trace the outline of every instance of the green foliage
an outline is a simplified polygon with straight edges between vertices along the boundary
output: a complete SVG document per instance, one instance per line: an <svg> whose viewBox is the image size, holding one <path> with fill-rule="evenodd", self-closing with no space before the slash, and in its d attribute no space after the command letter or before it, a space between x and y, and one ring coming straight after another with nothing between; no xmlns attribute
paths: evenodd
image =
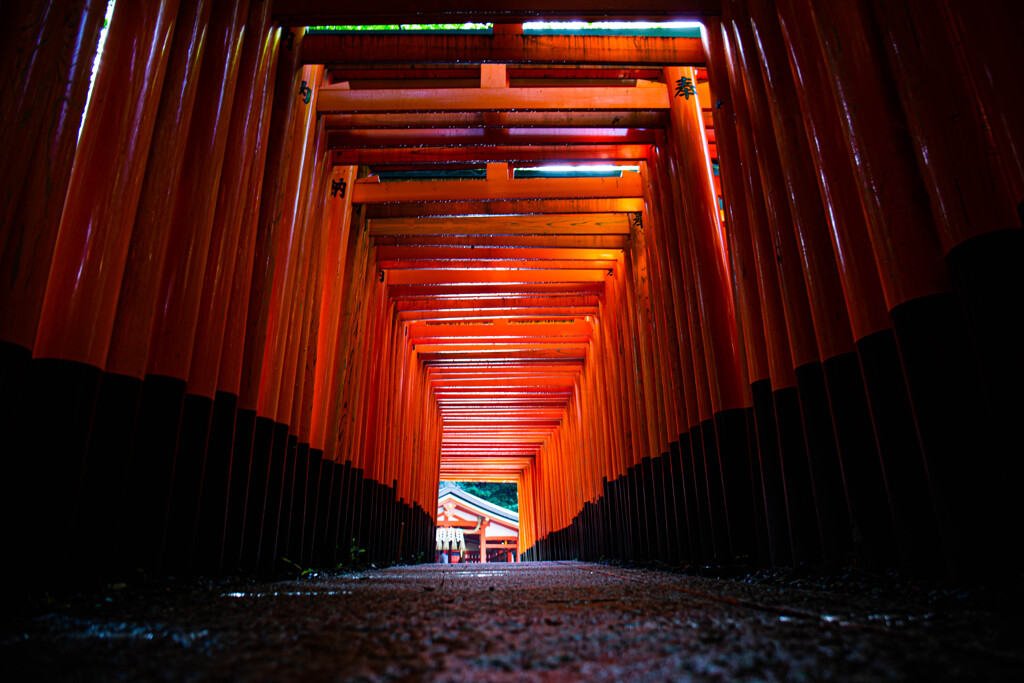
<svg viewBox="0 0 1024 683"><path fill-rule="evenodd" d="M467 492L494 504L513 511L518 512L518 505L517 484L513 483L483 482L457 482L458 486Z"/></svg>
<svg viewBox="0 0 1024 683"><path fill-rule="evenodd" d="M304 577L315 571L311 568L303 568L302 566L288 558L282 556L280 559L285 563L291 566L299 571L299 576Z"/></svg>
<svg viewBox="0 0 1024 683"><path fill-rule="evenodd" d="M360 554L365 553L366 550L359 547L354 536L351 540L351 545L349 551L350 561L350 565L356 565L360 558Z"/></svg>

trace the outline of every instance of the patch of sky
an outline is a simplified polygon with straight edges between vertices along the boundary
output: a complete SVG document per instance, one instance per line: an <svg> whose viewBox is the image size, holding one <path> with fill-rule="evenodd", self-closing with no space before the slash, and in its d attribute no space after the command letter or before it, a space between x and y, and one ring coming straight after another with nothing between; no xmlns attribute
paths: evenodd
<svg viewBox="0 0 1024 683"><path fill-rule="evenodd" d="M88 92L78 133L78 138L80 139L82 131L91 100L94 84L104 48L109 26L114 8L116 0L109 0L107 6L102 27L99 36L97 47L93 61Z"/></svg>

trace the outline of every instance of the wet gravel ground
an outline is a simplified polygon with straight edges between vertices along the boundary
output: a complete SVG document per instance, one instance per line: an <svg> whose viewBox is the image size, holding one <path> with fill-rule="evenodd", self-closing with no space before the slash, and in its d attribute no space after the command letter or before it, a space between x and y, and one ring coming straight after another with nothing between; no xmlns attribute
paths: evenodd
<svg viewBox="0 0 1024 683"><path fill-rule="evenodd" d="M548 681L601 680L628 681L813 681L1024 680L1024 634L1012 602L953 591L812 590L792 587L770 576L727 581L586 562L468 565L420 565L351 573L322 574L283 582L149 582L144 587L115 585L64 604L5 615L0 623L0 676L7 681L56 680L155 680Z"/></svg>

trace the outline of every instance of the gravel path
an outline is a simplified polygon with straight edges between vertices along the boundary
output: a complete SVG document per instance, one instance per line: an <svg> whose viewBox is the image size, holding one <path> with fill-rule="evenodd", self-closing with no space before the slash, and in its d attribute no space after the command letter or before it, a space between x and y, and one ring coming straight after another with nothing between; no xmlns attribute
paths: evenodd
<svg viewBox="0 0 1024 683"><path fill-rule="evenodd" d="M1024 680L1024 631L1010 610L980 608L975 601L936 600L811 591L585 563L567 562L475 565L422 565L344 574L318 575L292 581L242 584L180 583L156 590L117 586L79 603L3 619L0 634L0 670L5 680L144 680L565 681L582 680L649 681L787 681Z"/></svg>

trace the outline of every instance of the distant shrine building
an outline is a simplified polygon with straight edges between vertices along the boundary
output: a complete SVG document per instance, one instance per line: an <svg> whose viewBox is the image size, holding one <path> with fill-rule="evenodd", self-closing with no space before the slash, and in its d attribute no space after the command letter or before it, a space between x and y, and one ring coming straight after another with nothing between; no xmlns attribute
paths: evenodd
<svg viewBox="0 0 1024 683"><path fill-rule="evenodd" d="M519 517L518 513L494 504L467 492L456 485L446 484L439 490L436 523L436 562L518 562L519 536Z"/></svg>

